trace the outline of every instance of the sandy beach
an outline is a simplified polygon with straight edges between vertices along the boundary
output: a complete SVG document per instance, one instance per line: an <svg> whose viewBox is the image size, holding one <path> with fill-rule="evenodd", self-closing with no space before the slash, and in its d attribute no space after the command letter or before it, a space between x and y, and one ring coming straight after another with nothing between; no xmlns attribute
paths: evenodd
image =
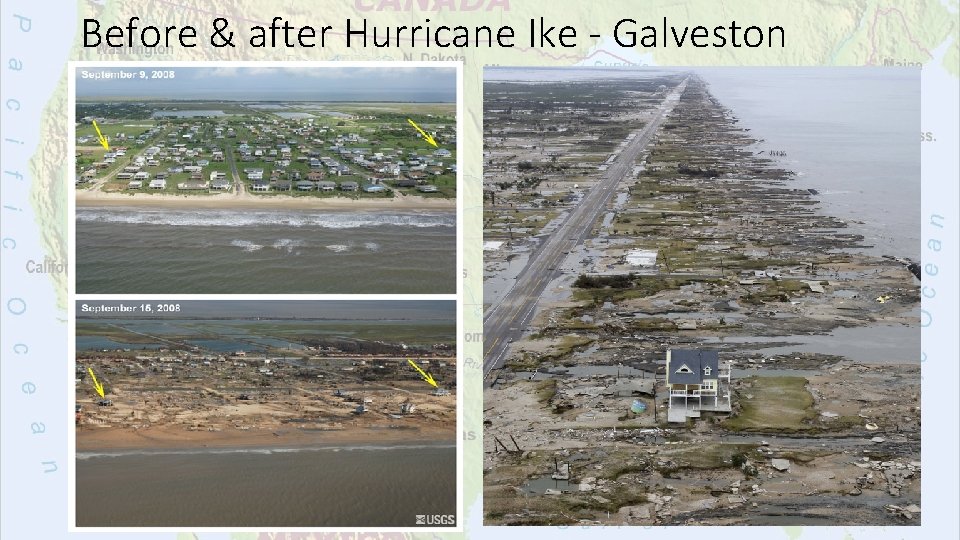
<svg viewBox="0 0 960 540"><path fill-rule="evenodd" d="M344 445L383 446L456 441L456 396L449 394L436 396L413 374L397 380L372 366L387 361L369 356L363 365L353 365L357 357L316 360L309 364L289 363L276 359L265 365L265 358L241 357L191 366L178 361L175 355L157 356L147 360L125 359L101 351L96 359L77 359L108 380L111 406L96 406L96 394L89 385L78 386L77 403L83 407L76 431L76 445L78 452L112 450L297 447L320 447ZM128 363L150 371L151 375L142 377L119 372L110 374L111 367ZM436 365L432 368L441 380L454 380L453 367ZM357 414L355 409L362 398L367 405L364 414ZM415 403L415 409L401 414L404 403ZM259 389L251 398L249 385L256 384ZM270 376L261 374L262 366L269 365ZM357 381L360 376L368 378L360 385ZM190 383L183 383L188 372ZM316 374L304 379L303 373ZM160 366L170 366L170 373ZM261 387L257 381L269 383Z"/></svg>
<svg viewBox="0 0 960 540"><path fill-rule="evenodd" d="M381 209L398 210L454 210L456 206L456 199L437 198L403 195L398 195L391 198L372 198L356 199L344 196L330 197L297 197L285 195L262 195L225 193L198 196L193 195L143 194L112 193L89 190L76 191L76 203L78 207L130 206L146 206L176 208L249 209L307 209L330 210L377 210Z"/></svg>

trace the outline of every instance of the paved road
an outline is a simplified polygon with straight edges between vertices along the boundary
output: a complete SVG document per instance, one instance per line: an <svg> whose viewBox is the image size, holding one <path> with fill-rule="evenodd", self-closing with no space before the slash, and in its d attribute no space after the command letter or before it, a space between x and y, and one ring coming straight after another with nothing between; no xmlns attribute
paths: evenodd
<svg viewBox="0 0 960 540"><path fill-rule="evenodd" d="M558 268L566 255L578 245L582 243L616 191L619 183L632 168L638 155L648 145L659 128L666 114L672 109L686 85L686 79L661 103L654 117L637 136L633 138L608 168L598 183L590 189L576 207L571 210L563 224L534 250L525 267L518 276L512 288L504 295L499 303L491 306L484 318L484 374L491 385L495 378L492 374L503 366L511 343L522 334L534 316L537 304L547 284L556 277Z"/></svg>
<svg viewBox="0 0 960 540"><path fill-rule="evenodd" d="M239 174L234 154L234 144L225 145L224 151L227 162L231 170L231 175L236 196L242 196L245 191L245 186Z"/></svg>
<svg viewBox="0 0 960 540"><path fill-rule="evenodd" d="M147 149L155 142L162 139L170 130L164 130L146 144L140 152L134 155L129 155L125 153L123 157L124 161L116 164L111 172L95 180L92 186L84 187L88 191L102 191L102 189L108 182L112 180L127 166L134 162L136 158L144 155ZM95 149L99 147L81 147L84 148L91 148Z"/></svg>

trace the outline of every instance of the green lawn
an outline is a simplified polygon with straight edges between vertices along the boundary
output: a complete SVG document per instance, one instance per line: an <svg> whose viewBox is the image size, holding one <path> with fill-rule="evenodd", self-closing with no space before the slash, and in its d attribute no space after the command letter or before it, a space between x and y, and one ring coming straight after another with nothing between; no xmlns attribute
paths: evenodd
<svg viewBox="0 0 960 540"><path fill-rule="evenodd" d="M749 386L741 389L736 398L742 411L737 415L723 421L723 427L733 431L775 432L796 432L808 430L814 427L810 422L817 417L813 397L806 387L808 381L802 377L753 377L745 379Z"/></svg>
<svg viewBox="0 0 960 540"><path fill-rule="evenodd" d="M102 134L112 140L114 144L123 145L135 139L142 134L153 128L156 122L148 120L122 120L98 122L98 126ZM76 133L77 137L96 137L96 132L92 124L82 124L77 127ZM128 141L118 140L114 140L121 133L126 135Z"/></svg>

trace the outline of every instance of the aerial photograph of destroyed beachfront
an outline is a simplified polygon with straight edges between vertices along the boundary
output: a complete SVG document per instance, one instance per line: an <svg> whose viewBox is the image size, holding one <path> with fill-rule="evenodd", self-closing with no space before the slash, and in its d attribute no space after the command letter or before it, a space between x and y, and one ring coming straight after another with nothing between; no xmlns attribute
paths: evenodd
<svg viewBox="0 0 960 540"><path fill-rule="evenodd" d="M76 289L78 294L165 293L455 293L457 169L456 69L449 67L150 67L76 67L75 119Z"/></svg>
<svg viewBox="0 0 960 540"><path fill-rule="evenodd" d="M168 526L414 526L418 515L457 515L457 419L456 306L454 301L190 301L78 301L75 357L76 525L82 527Z"/></svg>
<svg viewBox="0 0 960 540"><path fill-rule="evenodd" d="M487 68L484 72L484 522L488 525L917 525L921 522L920 335L920 213L919 80L917 70L752 68L704 69Z"/></svg>

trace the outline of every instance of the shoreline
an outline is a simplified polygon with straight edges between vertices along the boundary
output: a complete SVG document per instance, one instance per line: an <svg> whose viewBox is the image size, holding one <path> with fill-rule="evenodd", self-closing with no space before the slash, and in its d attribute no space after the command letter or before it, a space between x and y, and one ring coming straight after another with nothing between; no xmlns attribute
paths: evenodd
<svg viewBox="0 0 960 540"><path fill-rule="evenodd" d="M76 433L76 453L108 452L113 451L235 449L318 448L346 445L381 446L411 446L447 442L456 446L456 436L453 431L441 429L376 429L330 430L311 432L303 432L298 429L286 430L258 430L223 432L173 430L161 428L149 428L131 431L106 428L97 428Z"/></svg>
<svg viewBox="0 0 960 540"><path fill-rule="evenodd" d="M216 194L200 196L160 194L145 195L141 194L108 193L92 191L76 191L75 198L77 208L86 207L144 207L177 208L238 209L246 209L329 210L333 211L368 210L397 210L416 211L445 210L456 211L456 198L429 198L407 195L376 199L354 199L346 197L295 197L286 195Z"/></svg>

